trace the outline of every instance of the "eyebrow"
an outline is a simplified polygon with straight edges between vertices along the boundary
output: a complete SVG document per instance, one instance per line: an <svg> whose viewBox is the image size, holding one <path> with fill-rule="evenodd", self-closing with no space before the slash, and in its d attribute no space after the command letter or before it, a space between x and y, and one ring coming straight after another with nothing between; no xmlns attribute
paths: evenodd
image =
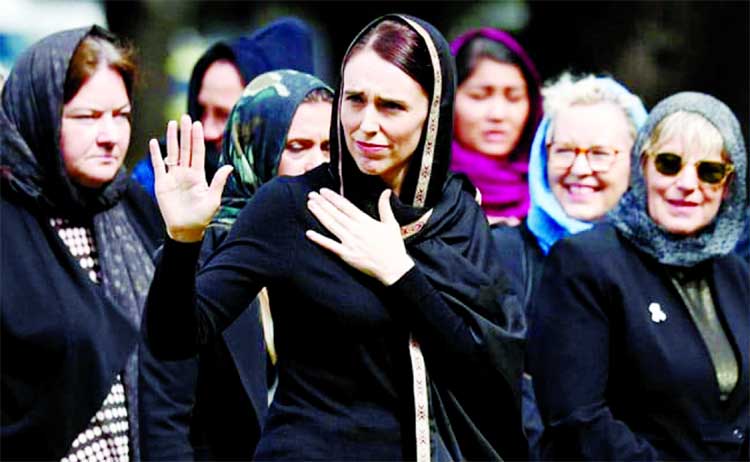
<svg viewBox="0 0 750 462"><path fill-rule="evenodd" d="M410 107L410 104L406 101L401 99L390 97L386 97L378 95L377 94L376 99L378 102L393 103L406 107ZM344 93L345 96L360 95L364 94L365 92L361 90L346 90Z"/></svg>
<svg viewBox="0 0 750 462"><path fill-rule="evenodd" d="M78 107L73 107L68 110L68 112L86 112L88 111L98 113L103 112L107 112L98 108L85 106L80 106ZM132 109L131 103L127 103L117 108L113 109L113 112L121 112L128 109Z"/></svg>

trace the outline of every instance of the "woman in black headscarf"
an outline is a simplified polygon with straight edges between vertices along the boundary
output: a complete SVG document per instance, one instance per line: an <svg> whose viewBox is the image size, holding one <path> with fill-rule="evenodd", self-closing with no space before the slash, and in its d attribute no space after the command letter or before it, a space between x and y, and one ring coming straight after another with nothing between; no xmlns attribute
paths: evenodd
<svg viewBox="0 0 750 462"><path fill-rule="evenodd" d="M261 188L239 216L228 237L195 277L194 270L206 224L214 214L229 167L221 167L209 188L202 172L203 145L201 125L183 117L179 147L174 124L168 128L168 155L163 162L156 141L151 144L157 179L157 195L170 232L149 296L146 321L148 339L158 355L177 358L188 355L215 336L243 310L261 287L267 286L273 310L279 384L255 455L256 459L305 460L446 460L524 458L527 446L521 430L519 387L522 367L524 325L520 304L507 289L491 243L488 226L470 185L449 174L454 84L454 69L446 40L430 25L413 17L392 14L370 23L354 41L344 60L331 137L331 161L297 178L277 178Z"/></svg>
<svg viewBox="0 0 750 462"><path fill-rule="evenodd" d="M161 409L158 413L150 412L142 422L143 458L152 460L246 460L251 458L260 435L269 400L273 395L275 352L273 345L273 328L267 296L265 291L210 344L203 347L198 357L180 361L157 361L145 356L142 363L144 380L157 379L157 386L148 387L157 393L143 393L141 403L143 409ZM220 209L206 230L199 261L207 258L227 236L238 215L260 186L278 175L300 175L329 159L329 130L332 111L333 90L314 76L292 70L280 70L261 74L248 84L229 115L220 163L233 166L233 172L224 190Z"/></svg>
<svg viewBox="0 0 750 462"><path fill-rule="evenodd" d="M129 143L134 66L132 50L105 30L95 26L56 33L36 43L18 59L3 90L0 111L0 144L2 259L3 272L0 305L2 324L2 457L9 459L116 460L139 459L138 430L138 364L140 315L153 272L152 253L163 232L158 213L140 187L129 180L122 166Z"/></svg>

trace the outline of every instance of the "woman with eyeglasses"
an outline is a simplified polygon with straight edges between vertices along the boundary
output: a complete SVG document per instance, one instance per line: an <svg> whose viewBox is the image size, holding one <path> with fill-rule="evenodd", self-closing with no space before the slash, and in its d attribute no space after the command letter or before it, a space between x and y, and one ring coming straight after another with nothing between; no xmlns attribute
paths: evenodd
<svg viewBox="0 0 750 462"><path fill-rule="evenodd" d="M613 79L591 75L576 78L566 73L542 89L545 116L537 129L531 148L529 167L529 184L531 203L529 214L522 224L516 227L502 226L493 228L493 235L502 263L510 277L514 281L527 309L534 286L539 280L543 261L550 248L558 239L590 228L614 206L627 188L630 163L630 151L639 128L646 119L646 111L639 98ZM539 441L543 428L535 403L530 377L526 374L523 384L524 400L523 404L524 424L529 442L530 457L533 461L539 457Z"/></svg>
<svg viewBox="0 0 750 462"><path fill-rule="evenodd" d="M647 113L640 99L612 78L589 75L576 78L565 72L555 81L544 86L542 90L545 115L536 132L530 152L529 179L531 205L527 219L518 227L499 226L493 229L493 236L499 249L504 255L504 264L519 288L527 306L534 284L538 279L543 258L558 239L590 228L615 206L627 188L631 162L630 151L639 128L646 119Z"/></svg>
<svg viewBox="0 0 750 462"><path fill-rule="evenodd" d="M647 120L635 144L630 187L610 216L612 222L558 242L549 254L532 303L534 319L529 337L529 363L540 408L546 427L544 445L550 458L585 460L748 460L748 374L750 334L748 264L733 252L747 218L746 152L738 121L727 106L709 95L683 92L658 103Z"/></svg>

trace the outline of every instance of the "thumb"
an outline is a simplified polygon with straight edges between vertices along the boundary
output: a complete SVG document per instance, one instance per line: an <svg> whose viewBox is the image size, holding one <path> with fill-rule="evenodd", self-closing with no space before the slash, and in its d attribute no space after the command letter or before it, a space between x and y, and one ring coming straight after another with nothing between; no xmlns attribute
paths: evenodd
<svg viewBox="0 0 750 462"><path fill-rule="evenodd" d="M380 217L380 221L384 223L397 223L391 207L390 202L390 197L392 193L391 189L387 189L382 192L378 202L379 213Z"/></svg>
<svg viewBox="0 0 750 462"><path fill-rule="evenodd" d="M209 188L210 188L212 194L216 194L221 195L226 184L227 180L229 176L233 170L233 166L229 165L225 165L218 169L213 178Z"/></svg>

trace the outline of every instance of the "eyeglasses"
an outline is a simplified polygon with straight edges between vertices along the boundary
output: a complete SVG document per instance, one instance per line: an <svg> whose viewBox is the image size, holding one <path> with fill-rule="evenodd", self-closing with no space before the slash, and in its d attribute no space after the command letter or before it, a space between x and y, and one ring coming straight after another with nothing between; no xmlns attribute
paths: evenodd
<svg viewBox="0 0 750 462"><path fill-rule="evenodd" d="M704 160L694 163L698 178L702 181L709 184L719 184L723 182L734 169L734 164L716 161L707 161ZM654 165L657 171L662 174L668 176L674 176L678 175L686 164L682 156L672 153L665 152L661 153L647 153L654 158Z"/></svg>
<svg viewBox="0 0 750 462"><path fill-rule="evenodd" d="M601 173L609 170L620 150L612 147L600 146L594 146L587 148L583 148L568 144L553 143L548 144L548 162L554 166L560 168L568 168L573 165L578 155L585 154L589 166L592 171Z"/></svg>

